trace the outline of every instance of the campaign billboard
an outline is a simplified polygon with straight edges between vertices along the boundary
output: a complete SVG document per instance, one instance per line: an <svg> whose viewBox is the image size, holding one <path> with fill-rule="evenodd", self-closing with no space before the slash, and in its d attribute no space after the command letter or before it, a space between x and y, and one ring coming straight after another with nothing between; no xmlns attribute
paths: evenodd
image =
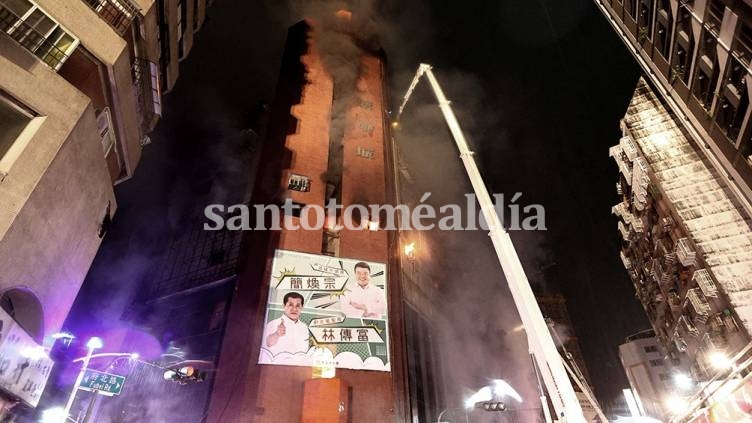
<svg viewBox="0 0 752 423"><path fill-rule="evenodd" d="M390 371L388 336L387 273L385 263L281 250L276 250L273 260L266 314L259 357L259 364L327 367L381 371Z"/></svg>

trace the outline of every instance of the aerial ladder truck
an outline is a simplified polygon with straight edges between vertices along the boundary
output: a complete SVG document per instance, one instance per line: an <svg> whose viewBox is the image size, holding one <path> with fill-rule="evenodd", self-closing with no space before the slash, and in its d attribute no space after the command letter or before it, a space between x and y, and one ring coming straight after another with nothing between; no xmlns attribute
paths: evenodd
<svg viewBox="0 0 752 423"><path fill-rule="evenodd" d="M509 234L501 223L485 185L474 158L448 100L428 64L420 64L399 108L394 125L397 125L406 105L422 76L426 76L435 95L444 118L460 152L460 156L473 188L485 219L488 224L489 234L515 304L527 335L529 349L539 374L542 378L553 409L556 414L554 421L551 416L545 395L541 392L541 401L546 422L586 423L586 421L573 386L567 374L567 370L571 370L562 359L555 344L548 326L539 307ZM573 378L597 411L602 423L608 422L587 386L572 372Z"/></svg>

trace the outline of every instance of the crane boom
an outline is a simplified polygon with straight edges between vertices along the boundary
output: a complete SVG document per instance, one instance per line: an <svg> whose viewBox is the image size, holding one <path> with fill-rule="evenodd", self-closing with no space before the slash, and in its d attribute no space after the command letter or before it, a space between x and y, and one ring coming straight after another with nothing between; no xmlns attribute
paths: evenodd
<svg viewBox="0 0 752 423"><path fill-rule="evenodd" d="M489 228L489 233L512 296L528 338L528 345L544 381L559 422L582 423L586 421L574 390L530 285L514 246L509 235L500 221L473 156L451 107L431 69L429 64L421 64L404 98L397 115L397 121L421 77L426 75L439 104L442 113L459 150L461 158Z"/></svg>

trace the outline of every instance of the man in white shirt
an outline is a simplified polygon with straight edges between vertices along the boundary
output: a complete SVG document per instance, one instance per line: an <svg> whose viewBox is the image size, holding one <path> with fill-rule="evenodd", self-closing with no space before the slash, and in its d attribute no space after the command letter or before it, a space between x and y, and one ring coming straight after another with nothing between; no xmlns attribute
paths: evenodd
<svg viewBox="0 0 752 423"><path fill-rule="evenodd" d="M302 295L296 292L290 292L283 297L284 309L282 316L269 322L265 327L263 338L263 347L269 351L274 355L284 352L292 353L307 352L309 348L309 331L307 325L299 319L303 306L304 300Z"/></svg>
<svg viewBox="0 0 752 423"><path fill-rule="evenodd" d="M370 284L370 266L364 262L358 262L354 267L356 281L358 285L348 284L349 289L344 295L340 297L340 304L341 310L347 317L380 319L384 318L386 311L386 302L383 290L375 286Z"/></svg>

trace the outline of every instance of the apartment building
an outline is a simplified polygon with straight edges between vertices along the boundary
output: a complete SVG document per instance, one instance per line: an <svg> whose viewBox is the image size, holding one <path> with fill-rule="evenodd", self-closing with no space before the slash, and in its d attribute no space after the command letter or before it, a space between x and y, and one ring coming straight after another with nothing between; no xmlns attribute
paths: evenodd
<svg viewBox="0 0 752 423"><path fill-rule="evenodd" d="M665 421L670 417L670 403L672 395L676 395L677 390L682 390L682 386L677 386L677 379L681 380L686 371L681 360L667 358L666 351L652 329L637 333L626 338L624 344L619 346L619 356L641 415L655 418Z"/></svg>
<svg viewBox="0 0 752 423"><path fill-rule="evenodd" d="M709 379L713 375L712 358L717 352L731 357L747 344L752 323L752 303L750 295L752 287L752 231L749 217L736 196L727 176L719 173L688 135L675 115L669 111L644 80L640 80L622 123L623 136L618 144L610 149L610 155L616 160L620 173L617 189L623 200L611 210L619 217L618 229L623 239L620 256L658 338L670 358L688 360L694 380L701 381Z"/></svg>
<svg viewBox="0 0 752 423"><path fill-rule="evenodd" d="M162 113L162 94L174 85L177 75L177 62L191 50L194 32L199 29L205 18L206 1L106 0L0 0L0 290L3 309L39 344L49 335L59 330L77 293L117 207L113 185L131 178L140 160L143 146ZM165 55L162 41L169 38L175 54ZM13 399L19 396L6 387Z"/></svg>
<svg viewBox="0 0 752 423"><path fill-rule="evenodd" d="M645 72L645 77L658 89L658 93L678 118L690 137L699 145L715 167L733 181L735 191L745 199L745 206L748 210L752 192L752 134L750 122L751 73L749 64L752 57L752 5L746 1L714 0L595 0L596 3Z"/></svg>
<svg viewBox="0 0 752 423"><path fill-rule="evenodd" d="M621 125L624 137L609 151L621 170L617 190L623 201L612 209L619 218L618 229L624 240L620 255L659 340L671 357L689 356L694 377L704 381L713 371L707 359L716 352L732 356L746 345L750 338L750 302L748 298L752 283L750 216L752 193L752 132L750 122L752 39L752 6L748 1L704 0L595 0L598 6L644 71Z"/></svg>

